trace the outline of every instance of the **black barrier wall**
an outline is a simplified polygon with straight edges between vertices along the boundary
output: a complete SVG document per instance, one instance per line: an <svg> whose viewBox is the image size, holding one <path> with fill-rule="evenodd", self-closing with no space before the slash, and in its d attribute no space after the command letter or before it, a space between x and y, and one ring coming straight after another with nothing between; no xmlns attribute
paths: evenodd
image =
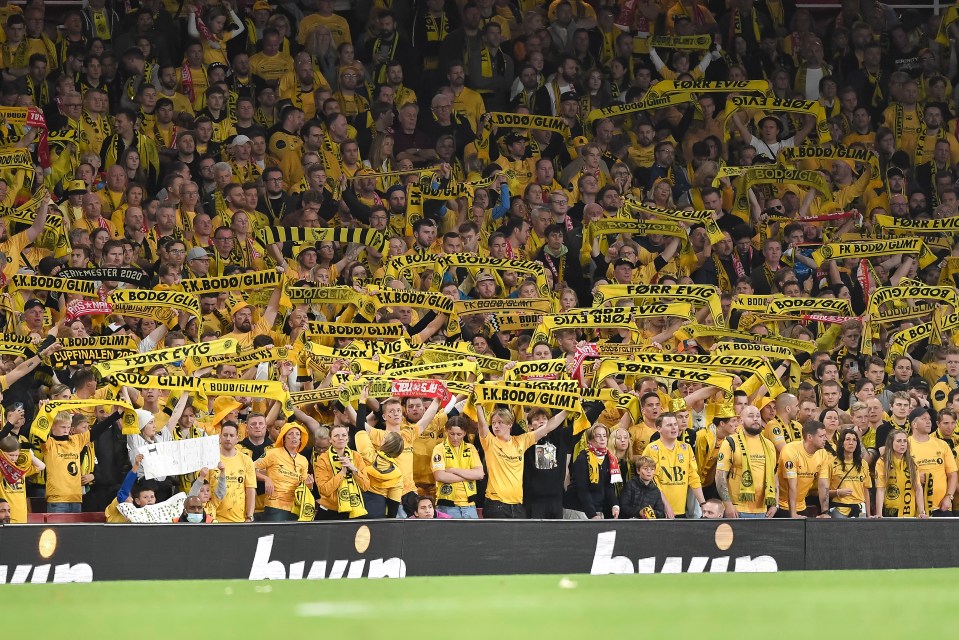
<svg viewBox="0 0 959 640"><path fill-rule="evenodd" d="M778 520L618 522L468 521L397 521L386 521L272 525L22 525L0 528L0 583L82 582L116 580L215 579L322 579L495 574L562 574L760 572L811 569L915 568L959 566L959 548L950 543L956 523L948 521L866 521Z"/></svg>

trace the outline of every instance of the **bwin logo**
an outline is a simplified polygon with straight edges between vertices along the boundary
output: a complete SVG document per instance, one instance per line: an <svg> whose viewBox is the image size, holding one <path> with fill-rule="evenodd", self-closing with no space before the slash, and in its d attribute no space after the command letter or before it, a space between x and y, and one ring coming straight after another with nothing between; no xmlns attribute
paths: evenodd
<svg viewBox="0 0 959 640"><path fill-rule="evenodd" d="M617 532L612 531L597 534L597 541L590 573L594 575L620 574L685 573L701 573L706 572L715 573L722 573L730 571L730 555L711 558L706 556L695 556L688 559L672 556L662 559L655 557L639 558L634 569L632 560L625 556L613 556ZM734 558L733 572L778 572L778 564L773 557L766 555L755 556L741 556ZM717 530L717 544L723 550L728 549L732 540L732 530ZM721 527L730 527L724 523ZM723 538L720 545L721 534Z"/></svg>
<svg viewBox="0 0 959 640"><path fill-rule="evenodd" d="M248 580L298 580L335 579L346 578L351 579L364 578L406 578L406 564L401 558L371 559L368 564L366 559L352 560L340 559L334 560L330 563L326 560L313 561L306 572L306 561L291 562L288 569L282 561L270 559L274 539L273 535L258 537L257 545ZM355 545L359 553L365 552L369 545L370 535L369 529L364 525L356 532Z"/></svg>
<svg viewBox="0 0 959 640"><path fill-rule="evenodd" d="M72 564L44 564L40 565L20 564L14 566L11 574L9 565L0 565L0 584L22 584L29 583L33 584L50 582L57 583L88 583L93 581L93 571L91 565L84 563ZM56 550L57 544L57 536L55 530L47 529L41 533L38 544L38 551L41 557L45 559L52 557ZM53 569L51 577L51 566Z"/></svg>

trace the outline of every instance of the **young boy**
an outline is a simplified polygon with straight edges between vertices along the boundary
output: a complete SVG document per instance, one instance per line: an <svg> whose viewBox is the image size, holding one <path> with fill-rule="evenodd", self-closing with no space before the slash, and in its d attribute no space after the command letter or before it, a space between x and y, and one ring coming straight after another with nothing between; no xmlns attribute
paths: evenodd
<svg viewBox="0 0 959 640"><path fill-rule="evenodd" d="M620 518L631 518L652 519L665 517L665 509L661 492L654 480L656 469L655 461L650 456L640 456L637 461L638 477L634 477L626 483L619 498L621 511Z"/></svg>

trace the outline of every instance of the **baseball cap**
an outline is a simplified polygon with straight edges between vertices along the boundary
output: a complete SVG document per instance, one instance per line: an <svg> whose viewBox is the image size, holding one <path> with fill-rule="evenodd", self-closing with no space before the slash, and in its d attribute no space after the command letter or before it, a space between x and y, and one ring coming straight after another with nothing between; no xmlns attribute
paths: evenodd
<svg viewBox="0 0 959 640"><path fill-rule="evenodd" d="M210 259L210 257L206 250L200 247L195 247L188 252L186 257L187 261L199 259Z"/></svg>
<svg viewBox="0 0 959 640"><path fill-rule="evenodd" d="M253 11L262 11L260 10L268 11L272 11L272 6L265 0L256 0L252 6Z"/></svg>
<svg viewBox="0 0 959 640"><path fill-rule="evenodd" d="M486 271L480 271L476 276L474 280L477 284L483 281L487 281L487 280L495 282L495 278L490 272Z"/></svg>
<svg viewBox="0 0 959 640"><path fill-rule="evenodd" d="M24 303L24 312L25 312L33 308L38 307L43 308L44 304L40 299L33 299L29 300Z"/></svg>
<svg viewBox="0 0 959 640"><path fill-rule="evenodd" d="M561 94L560 98L560 102L571 101L578 101L579 97L575 91L566 91Z"/></svg>
<svg viewBox="0 0 959 640"><path fill-rule="evenodd" d="M229 146L231 147L251 143L252 141L248 136L241 134L235 136Z"/></svg>
<svg viewBox="0 0 959 640"><path fill-rule="evenodd" d="M86 194L88 190L86 183L81 180L73 180L68 183L63 195L68 196Z"/></svg>
<svg viewBox="0 0 959 640"><path fill-rule="evenodd" d="M519 133L515 132L510 132L505 136L504 140L507 145L522 141L523 142L527 142L527 137Z"/></svg>

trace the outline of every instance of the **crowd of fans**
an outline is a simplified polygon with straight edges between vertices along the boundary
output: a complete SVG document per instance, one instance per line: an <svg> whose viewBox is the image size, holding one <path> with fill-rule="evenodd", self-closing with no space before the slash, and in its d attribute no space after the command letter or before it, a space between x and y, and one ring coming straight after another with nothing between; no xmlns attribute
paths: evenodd
<svg viewBox="0 0 959 640"><path fill-rule="evenodd" d="M842 0L839 7L811 13L788 0L305 0L301 2L91 0L58 16L40 0L20 5L0 1L0 200L2 402L0 522L27 522L28 511L103 513L113 523L177 497L178 521L194 523L395 517L509 518L888 517L952 516L957 486L959 371L956 231L959 113L952 81L958 71L959 9L898 11L873 0ZM143 445L218 435L221 463L188 474L147 479L141 466ZM570 393L581 396L564 409L538 402L480 401L483 392ZM240 351L219 359L168 356L170 348L233 339ZM263 382L264 393L207 396L187 381ZM185 293L186 304L135 305L129 289ZM155 354L116 379L97 366L133 354ZM407 394L377 383L419 376L430 390ZM558 363L549 375L528 374L530 362ZM764 166L775 179L748 182L749 168ZM761 107L733 103L736 96L758 97ZM877 239L873 252L843 251ZM366 324L351 337L333 333Z"/></svg>

